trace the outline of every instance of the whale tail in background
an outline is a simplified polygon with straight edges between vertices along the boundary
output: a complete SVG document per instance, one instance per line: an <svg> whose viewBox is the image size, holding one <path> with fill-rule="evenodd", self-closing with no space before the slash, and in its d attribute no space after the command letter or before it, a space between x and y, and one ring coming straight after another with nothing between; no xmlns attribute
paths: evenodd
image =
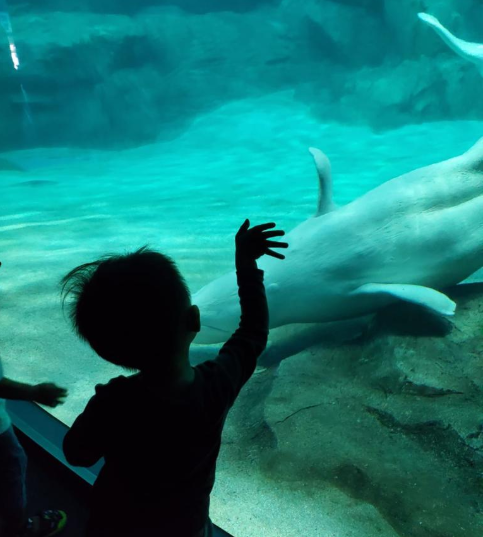
<svg viewBox="0 0 483 537"><path fill-rule="evenodd" d="M441 24L437 18L427 13L419 13L418 15L419 19L427 25L431 27L452 50L461 57L476 64L483 75L483 44L468 42L458 38L455 36Z"/></svg>

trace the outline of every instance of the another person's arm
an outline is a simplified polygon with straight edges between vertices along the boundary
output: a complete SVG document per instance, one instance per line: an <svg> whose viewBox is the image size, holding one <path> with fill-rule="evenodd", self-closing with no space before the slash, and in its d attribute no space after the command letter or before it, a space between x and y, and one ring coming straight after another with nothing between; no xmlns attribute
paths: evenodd
<svg viewBox="0 0 483 537"><path fill-rule="evenodd" d="M0 381L0 398L6 399L32 401L51 407L55 407L64 402L64 399L67 395L67 390L52 383L44 383L33 385L15 381L4 376Z"/></svg>

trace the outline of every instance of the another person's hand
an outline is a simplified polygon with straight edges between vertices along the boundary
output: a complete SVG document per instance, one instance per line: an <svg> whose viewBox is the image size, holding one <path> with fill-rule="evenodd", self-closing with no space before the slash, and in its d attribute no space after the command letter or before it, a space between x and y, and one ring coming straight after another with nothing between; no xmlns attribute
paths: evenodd
<svg viewBox="0 0 483 537"><path fill-rule="evenodd" d="M284 242L272 241L272 238L285 235L285 232L281 230L274 230L276 223L268 223L255 226L249 229L250 223L248 218L242 225L237 233L235 238L236 248L236 269L244 267L256 267L256 260L265 254L283 260L285 256L273 250L273 248L287 248L288 244Z"/></svg>
<svg viewBox="0 0 483 537"><path fill-rule="evenodd" d="M42 383L37 385L33 386L33 400L38 403L51 407L55 407L59 405L64 403L64 400L68 393L66 389L60 387L53 383Z"/></svg>

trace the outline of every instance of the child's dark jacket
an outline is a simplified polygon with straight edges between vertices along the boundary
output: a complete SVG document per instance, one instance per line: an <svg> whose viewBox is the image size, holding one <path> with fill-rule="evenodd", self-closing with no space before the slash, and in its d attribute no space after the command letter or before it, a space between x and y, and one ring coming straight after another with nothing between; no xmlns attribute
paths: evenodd
<svg viewBox="0 0 483 537"><path fill-rule="evenodd" d="M193 384L174 397L149 387L142 374L112 379L107 385L97 385L95 394L67 434L64 443L64 451L68 462L78 466L91 466L104 456L105 463L93 488L90 526L94 528L105 528L118 533L128 529L140 528L156 530L161 535L171 532L179 537L193 535L206 524L209 514L209 497L214 483L216 462L220 447L222 431L227 414L243 386L255 370L257 358L266 346L268 331L268 311L263 282L263 271L256 269L245 269L238 272L239 293L242 312L240 327L223 347L217 358L194 367L195 377Z"/></svg>

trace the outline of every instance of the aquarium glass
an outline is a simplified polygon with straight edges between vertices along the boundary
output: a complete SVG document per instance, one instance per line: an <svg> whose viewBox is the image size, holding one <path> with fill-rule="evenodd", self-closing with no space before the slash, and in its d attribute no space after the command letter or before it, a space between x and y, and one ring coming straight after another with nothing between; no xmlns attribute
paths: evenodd
<svg viewBox="0 0 483 537"><path fill-rule="evenodd" d="M104 361L75 336L60 305L60 280L70 269L106 254L128 252L146 244L174 258L201 308L201 321L228 334L237 294L214 280L234 270L234 234L246 217L254 224L272 221L290 234L286 261L262 260L272 321L268 348L230 413L224 433L211 509L212 520L238 537L481 537L483 533L483 343L482 290L477 271L483 264L483 145L465 154L483 135L483 6L479 0L93 0L0 0L0 350L7 377L32 384L53 382L70 390L66 403L48 412L70 426L99 384L126 372ZM192 364L215 357L223 338L210 337L192 347ZM200 290L212 282L216 309ZM330 159L333 181L332 197L329 166L322 154L308 148L318 148ZM423 167L460 157L432 168Z"/></svg>

